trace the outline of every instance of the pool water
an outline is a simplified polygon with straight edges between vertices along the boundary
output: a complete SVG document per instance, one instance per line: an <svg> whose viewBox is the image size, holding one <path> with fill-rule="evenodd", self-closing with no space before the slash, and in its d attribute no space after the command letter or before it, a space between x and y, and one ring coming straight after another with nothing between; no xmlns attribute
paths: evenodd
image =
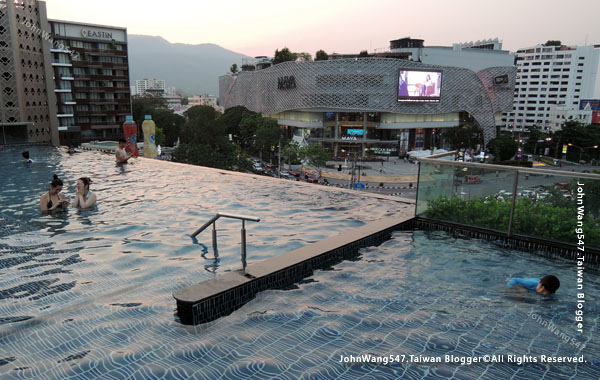
<svg viewBox="0 0 600 380"><path fill-rule="evenodd" d="M219 211L261 217L260 223L247 223L248 263L278 255L379 219L410 209L411 205L326 189L317 185L295 184L290 181L240 174L219 170L140 159L128 165L116 166L112 155L95 152L86 152L70 155L58 149L45 147L14 148L6 147L0 152L0 164L3 176L0 191L0 379L5 375L42 378L64 378L64 372L48 372L38 376L40 356L50 363L87 351L74 350L67 337L75 333L82 342L89 341L104 355L110 355L115 347L108 342L100 344L88 335L104 334L104 327L132 323L133 330L119 332L116 340L130 341L145 323L153 323L157 329L147 343L168 341L163 334L170 335L181 329L175 314L175 302L171 294L175 290L241 267L240 252L240 221L218 220L219 249L217 258L212 253L210 232L204 232L195 240L188 235ZM91 188L100 200L93 210L77 210L51 215L40 215L38 198L48 189L54 173L65 181L64 193L72 196L77 178L88 175L93 181ZM33 164L24 163L20 156L24 149L29 149ZM141 353L146 347L131 345L126 351ZM26 368L21 375L14 368ZM95 357L92 349L86 356ZM16 338L24 334L30 338ZM103 321L92 321L99 316Z"/></svg>
<svg viewBox="0 0 600 380"><path fill-rule="evenodd" d="M196 243L185 236L218 210L260 216L262 222L248 225L250 261L273 256L383 217L403 212L406 205L277 181L194 167L140 160L125 168L115 167L110 156L94 152L70 156L44 149L30 168L13 159L0 195L0 323L0 378L50 379L398 379L600 379L599 307L600 279L596 273L585 273L585 334L577 336L575 324L576 275L574 262L553 261L478 240L458 239L441 232L397 232L381 246L361 249L360 256L322 271L285 290L269 290L227 317L199 326L182 326L176 319L172 290L239 267L239 223L223 223L219 259L215 261L209 248L210 232ZM100 201L96 210L40 217L36 202L55 170L66 179L90 174ZM368 364L339 362L341 356L365 354L473 357L484 355L585 356L585 364L490 364L410 363ZM538 277L551 273L559 277L562 284L557 294L547 297L506 288L509 277ZM541 323L552 322L563 335L575 338L567 344Z"/></svg>

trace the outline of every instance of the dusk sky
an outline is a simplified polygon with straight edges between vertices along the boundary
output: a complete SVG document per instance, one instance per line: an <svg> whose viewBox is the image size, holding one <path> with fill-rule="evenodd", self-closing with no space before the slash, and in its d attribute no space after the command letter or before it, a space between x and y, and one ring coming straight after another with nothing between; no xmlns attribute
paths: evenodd
<svg viewBox="0 0 600 380"><path fill-rule="evenodd" d="M421 1L383 0L366 1L362 0L312 0L292 1L280 0L208 1L182 0L174 2L161 0L47 0L48 18L125 27L129 33L160 36L171 42L192 44L213 43L234 51L251 56L264 55L272 56L276 48L287 46L293 51L304 51L314 55L317 50L322 49L329 53L356 53L362 50L386 50L390 40L409 36L424 39L426 45L448 46L456 42L465 42L498 37L503 43L503 49L511 51L555 39L571 45L600 44L600 24L597 19L600 12L600 0L580 0L574 3L563 0L425 0Z"/></svg>

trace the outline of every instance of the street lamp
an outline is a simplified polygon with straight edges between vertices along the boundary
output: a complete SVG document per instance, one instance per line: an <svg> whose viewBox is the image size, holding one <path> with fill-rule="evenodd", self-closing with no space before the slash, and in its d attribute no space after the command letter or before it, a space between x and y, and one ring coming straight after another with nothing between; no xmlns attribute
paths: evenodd
<svg viewBox="0 0 600 380"><path fill-rule="evenodd" d="M592 148L596 149L600 146L597 145L585 147L580 147L573 144L572 143L568 143L568 146L571 146L580 149L580 155L578 164L579 162L580 164L581 160L583 151L586 149Z"/></svg>

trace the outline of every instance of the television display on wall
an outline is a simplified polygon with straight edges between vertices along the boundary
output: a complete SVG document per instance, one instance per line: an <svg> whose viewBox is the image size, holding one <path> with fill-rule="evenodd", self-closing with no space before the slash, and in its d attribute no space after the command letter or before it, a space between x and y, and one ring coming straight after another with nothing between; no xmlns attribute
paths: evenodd
<svg viewBox="0 0 600 380"><path fill-rule="evenodd" d="M439 102L441 97L442 71L406 69L400 69L398 77L398 102Z"/></svg>

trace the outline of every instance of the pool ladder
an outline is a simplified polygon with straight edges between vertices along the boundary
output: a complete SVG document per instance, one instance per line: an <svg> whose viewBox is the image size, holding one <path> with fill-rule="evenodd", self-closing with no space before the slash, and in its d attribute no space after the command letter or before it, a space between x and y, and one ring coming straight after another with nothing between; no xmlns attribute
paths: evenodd
<svg viewBox="0 0 600 380"><path fill-rule="evenodd" d="M216 221L222 217L226 218L239 219L242 221L241 238L241 257L243 269L244 274L247 264L246 259L247 255L246 242L246 236L245 221L250 221L259 222L260 218L249 216L231 214L223 213L217 213L216 215L190 235L193 239L204 230L212 224L213 228L212 233L212 242L213 250L216 256L217 250L217 238Z"/></svg>

